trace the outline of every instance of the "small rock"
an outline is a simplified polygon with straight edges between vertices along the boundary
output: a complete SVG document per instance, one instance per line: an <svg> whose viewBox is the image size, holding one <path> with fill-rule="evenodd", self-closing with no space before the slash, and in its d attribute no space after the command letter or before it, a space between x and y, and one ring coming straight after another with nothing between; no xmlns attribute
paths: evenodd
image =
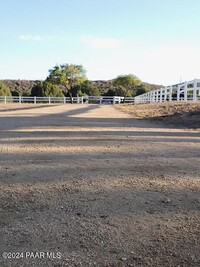
<svg viewBox="0 0 200 267"><path fill-rule="evenodd" d="M108 215L101 215L100 218L106 219L107 217L108 219Z"/></svg>
<svg viewBox="0 0 200 267"><path fill-rule="evenodd" d="M109 252L113 254L118 254L117 250L113 249L112 248Z"/></svg>
<svg viewBox="0 0 200 267"><path fill-rule="evenodd" d="M155 214L156 212L156 210L149 208L151 209L145 211L150 214Z"/></svg>
<svg viewBox="0 0 200 267"><path fill-rule="evenodd" d="M163 199L162 202L163 203L170 203L171 201L171 199L169 198L165 198L167 199Z"/></svg>
<svg viewBox="0 0 200 267"><path fill-rule="evenodd" d="M197 262L197 260L196 256L192 254L191 257L191 258L193 262Z"/></svg>
<svg viewBox="0 0 200 267"><path fill-rule="evenodd" d="M121 257L122 262L123 261L126 261L128 259L125 257Z"/></svg>

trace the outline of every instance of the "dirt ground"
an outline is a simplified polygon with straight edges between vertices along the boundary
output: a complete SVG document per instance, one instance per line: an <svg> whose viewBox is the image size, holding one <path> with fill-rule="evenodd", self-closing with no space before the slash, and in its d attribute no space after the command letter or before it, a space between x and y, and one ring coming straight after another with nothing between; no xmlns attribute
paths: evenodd
<svg viewBox="0 0 200 267"><path fill-rule="evenodd" d="M190 101L186 102L169 102L159 103L143 104L135 105L131 104L115 105L116 108L121 111L129 114L136 118L142 118L159 121L159 120L169 125L176 126L183 128L200 129L200 102L193 102Z"/></svg>
<svg viewBox="0 0 200 267"><path fill-rule="evenodd" d="M200 267L200 131L171 126L161 121L153 121L146 119L139 119L123 113L108 105L62 105L0 104L0 111L0 251L0 267L57 267L74 266L125 267L131 266L158 267Z"/></svg>

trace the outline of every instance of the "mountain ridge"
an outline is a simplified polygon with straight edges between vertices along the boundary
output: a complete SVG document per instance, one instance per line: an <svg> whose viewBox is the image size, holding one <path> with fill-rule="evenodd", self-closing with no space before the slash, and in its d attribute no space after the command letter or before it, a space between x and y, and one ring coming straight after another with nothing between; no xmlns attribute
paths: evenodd
<svg viewBox="0 0 200 267"><path fill-rule="evenodd" d="M18 79L1 79L1 80L6 86L10 88L12 95L22 95L26 96L31 95L31 90L33 87L34 86L38 84L44 80L30 80L22 79L24 80ZM112 80L88 80L93 83L94 86L98 88L101 94L103 94L107 92L108 90L113 88L113 83L114 79L110 79ZM151 90L158 89L162 87L162 85L158 85L145 82L142 82L143 86L149 90L150 91Z"/></svg>

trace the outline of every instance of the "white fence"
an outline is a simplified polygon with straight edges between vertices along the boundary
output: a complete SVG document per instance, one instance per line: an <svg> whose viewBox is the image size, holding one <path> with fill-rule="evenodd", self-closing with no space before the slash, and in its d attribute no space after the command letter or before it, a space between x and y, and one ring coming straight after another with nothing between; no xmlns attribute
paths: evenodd
<svg viewBox="0 0 200 267"><path fill-rule="evenodd" d="M35 97L23 96L0 96L0 103L24 103L45 104L64 103L62 104L70 103L85 104L83 103L98 104L119 104L123 102L134 102L134 98L127 98L116 96L91 96L75 97L69 98L71 97L39 97L33 96Z"/></svg>
<svg viewBox="0 0 200 267"><path fill-rule="evenodd" d="M135 103L150 103L155 102L176 101L200 101L200 79L196 79L191 81L186 81L186 82L174 85L168 86L139 95L135 97Z"/></svg>
<svg viewBox="0 0 200 267"><path fill-rule="evenodd" d="M73 98L67 97L39 97L33 96L35 97L23 96L0 96L0 103L35 103L33 104L42 103L52 104L55 103L64 103L62 104L70 103L85 104L83 103L96 104L109 104L132 103L150 103L154 102L177 101L200 101L200 79L196 79L194 80L174 85L168 86L139 95L135 97L106 96L94 96L72 97Z"/></svg>

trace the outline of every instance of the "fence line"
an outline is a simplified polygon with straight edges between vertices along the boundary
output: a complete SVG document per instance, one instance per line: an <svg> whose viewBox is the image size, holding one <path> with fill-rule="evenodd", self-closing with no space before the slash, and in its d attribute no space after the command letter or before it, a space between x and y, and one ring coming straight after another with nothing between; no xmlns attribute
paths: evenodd
<svg viewBox="0 0 200 267"><path fill-rule="evenodd" d="M134 98L127 98L116 96L91 96L75 97L69 98L71 97L40 97L32 96L34 97L24 96L0 96L0 103L20 103L18 104L25 103L32 103L36 104L41 103L51 104L56 103L61 103L65 104L70 103L82 104L86 103L95 104L119 104L123 102L134 102Z"/></svg>
<svg viewBox="0 0 200 267"><path fill-rule="evenodd" d="M32 96L34 97L24 96L0 96L0 103L35 103L33 104L42 103L52 104L55 103L61 103L65 104L70 103L85 104L83 103L98 104L109 104L132 103L150 103L154 102L177 101L200 101L200 79L196 79L194 80L185 82L174 85L167 86L163 88L158 89L133 97L108 96L94 96L72 97L73 98L67 97L40 97Z"/></svg>
<svg viewBox="0 0 200 267"><path fill-rule="evenodd" d="M142 94L135 97L135 103L150 103L155 102L176 101L200 101L200 79L194 79L196 80L189 81L183 82L185 83L180 83L175 85L167 86L166 87L151 91L147 93Z"/></svg>

